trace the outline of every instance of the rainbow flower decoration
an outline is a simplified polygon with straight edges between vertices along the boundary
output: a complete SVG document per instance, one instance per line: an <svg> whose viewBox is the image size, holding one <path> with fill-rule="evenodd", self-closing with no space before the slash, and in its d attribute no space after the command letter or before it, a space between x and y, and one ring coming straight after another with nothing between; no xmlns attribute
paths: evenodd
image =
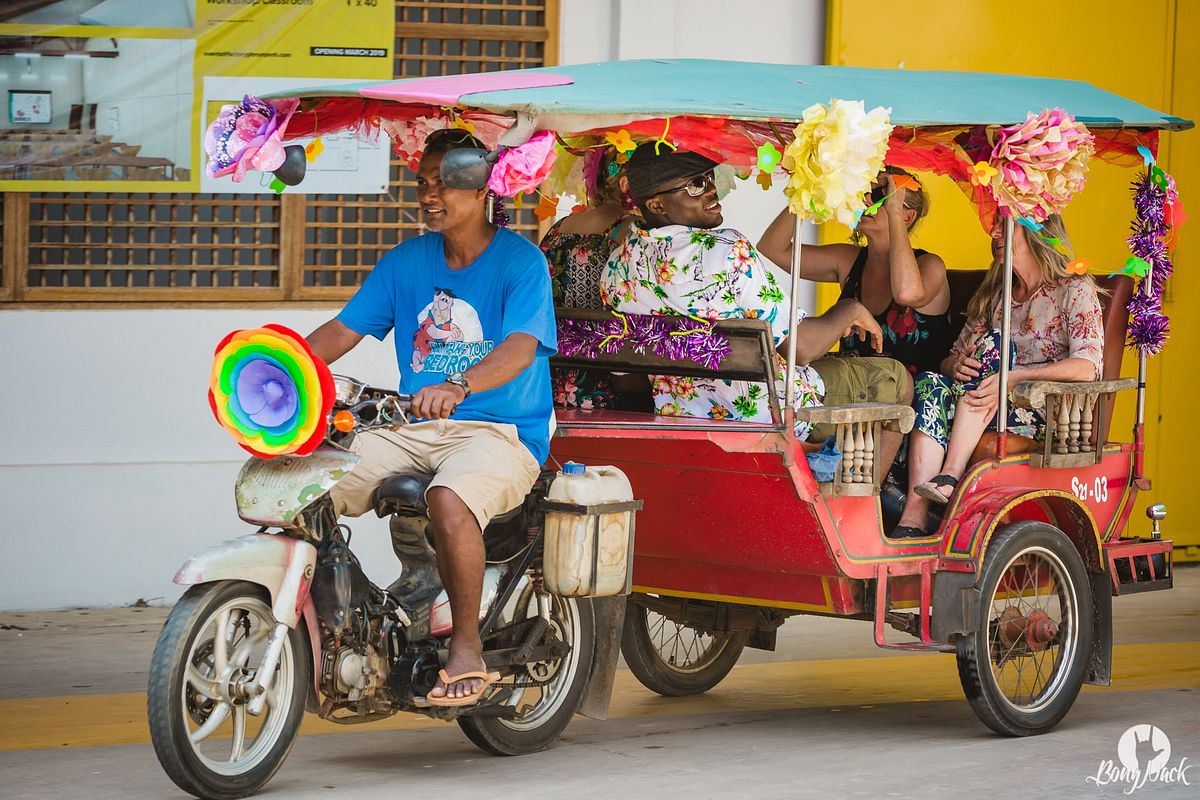
<svg viewBox="0 0 1200 800"><path fill-rule="evenodd" d="M209 404L218 423L230 433L239 445L257 457L269 459L284 454L308 455L323 441L327 428L327 416L333 404L335 393L332 377L326 364L314 355L303 338L293 330L279 325L270 324L261 328L233 331L217 345L210 377Z"/></svg>

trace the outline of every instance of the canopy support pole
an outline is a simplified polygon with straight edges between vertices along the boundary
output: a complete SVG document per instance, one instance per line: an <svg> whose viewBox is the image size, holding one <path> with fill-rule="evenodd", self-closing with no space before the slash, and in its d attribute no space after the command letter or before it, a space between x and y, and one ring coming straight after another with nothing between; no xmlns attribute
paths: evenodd
<svg viewBox="0 0 1200 800"><path fill-rule="evenodd" d="M1151 487L1145 477L1144 467L1145 433L1144 427L1148 369L1148 357L1144 349L1139 348L1138 363L1136 407L1136 415L1133 436L1134 441L1133 480L1139 490L1147 490ZM1152 289L1154 265L1151 260L1147 273L1138 288L1148 296Z"/></svg>
<svg viewBox="0 0 1200 800"><path fill-rule="evenodd" d="M787 371L785 375L785 398L784 417L786 428L785 434L789 436L794 435L795 425L795 410L794 405L796 390L794 378L797 360L798 297L800 286L801 243L803 220L799 215L794 215L791 260L791 278L789 320L789 332L787 344ZM768 391L773 391L773 387L768 387Z"/></svg>
<svg viewBox="0 0 1200 800"><path fill-rule="evenodd" d="M1014 218L1010 216L1005 218L1005 246L1004 250L1000 360L998 378L999 401L997 415L997 457L1003 460L1007 455L1008 382L1011 345L1011 314L1013 275L1012 246L1014 231Z"/></svg>

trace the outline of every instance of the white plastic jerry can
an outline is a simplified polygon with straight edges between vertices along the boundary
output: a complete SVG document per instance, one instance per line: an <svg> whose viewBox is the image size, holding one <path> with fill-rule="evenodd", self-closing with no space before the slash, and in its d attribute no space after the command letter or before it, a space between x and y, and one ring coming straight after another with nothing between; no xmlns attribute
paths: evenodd
<svg viewBox="0 0 1200 800"><path fill-rule="evenodd" d="M626 592L628 586L635 512L642 504L634 500L630 482L622 471L612 466L587 466L568 461L550 487L547 498L543 566L545 588L552 594L563 596L609 596Z"/></svg>

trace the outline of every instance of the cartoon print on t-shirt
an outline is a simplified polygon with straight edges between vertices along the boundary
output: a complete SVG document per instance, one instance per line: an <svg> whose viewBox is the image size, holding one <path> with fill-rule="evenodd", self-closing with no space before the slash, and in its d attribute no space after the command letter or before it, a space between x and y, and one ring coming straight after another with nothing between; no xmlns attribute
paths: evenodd
<svg viewBox="0 0 1200 800"><path fill-rule="evenodd" d="M418 327L413 336L413 353L411 365L414 372L432 371L448 374L465 370L479 361L491 351L494 345L491 340L484 340L482 326L477 311L468 303L447 289L435 288L433 301L417 315Z"/></svg>

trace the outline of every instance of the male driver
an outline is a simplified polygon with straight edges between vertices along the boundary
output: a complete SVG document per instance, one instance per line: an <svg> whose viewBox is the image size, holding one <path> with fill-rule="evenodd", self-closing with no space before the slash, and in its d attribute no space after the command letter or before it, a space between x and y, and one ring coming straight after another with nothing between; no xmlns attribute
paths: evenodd
<svg viewBox="0 0 1200 800"><path fill-rule="evenodd" d="M557 346L548 266L538 247L516 234L492 224L485 216L486 190L450 189L441 183L439 170L444 154L453 149L482 146L464 131L448 129L429 136L418 170L417 197L430 232L395 246L382 258L341 313L308 336L315 354L332 364L368 334L380 339L393 330L402 392L414 394L413 415L424 420L395 431L377 431L358 436L353 447L363 460L331 493L338 515L360 516L372 506L372 494L381 481L397 471L435 475L425 496L436 537L438 569L450 600L454 629L445 671L450 681L439 681L426 698L434 705L458 705L475 700L487 686L478 622L485 557L481 533L492 517L518 506L529 492L548 453L552 402L548 361Z"/></svg>
<svg viewBox="0 0 1200 800"><path fill-rule="evenodd" d="M797 336L796 407L869 401L910 404L912 380L900 362L886 358L841 358L825 356L834 343L852 330L870 338L877 352L881 346L881 330L869 311L856 300L842 300L820 317L804 316L794 331L789 330L790 280L781 270L760 257L748 239L735 229L720 228L724 218L714 182L715 162L697 153L671 150L648 143L640 146L625 165L630 191L645 221L633 224L628 239L611 254L600 281L603 300L615 310L635 314L681 314L705 319L756 318L769 321L779 353L785 352L787 336ZM770 421L768 388L758 383L659 376L653 379L654 402L657 413L752 421ZM903 439L899 433L885 432L881 444L882 464L890 465ZM802 438L811 434L807 423L796 423L796 434ZM777 389L783 400L782 364Z"/></svg>

